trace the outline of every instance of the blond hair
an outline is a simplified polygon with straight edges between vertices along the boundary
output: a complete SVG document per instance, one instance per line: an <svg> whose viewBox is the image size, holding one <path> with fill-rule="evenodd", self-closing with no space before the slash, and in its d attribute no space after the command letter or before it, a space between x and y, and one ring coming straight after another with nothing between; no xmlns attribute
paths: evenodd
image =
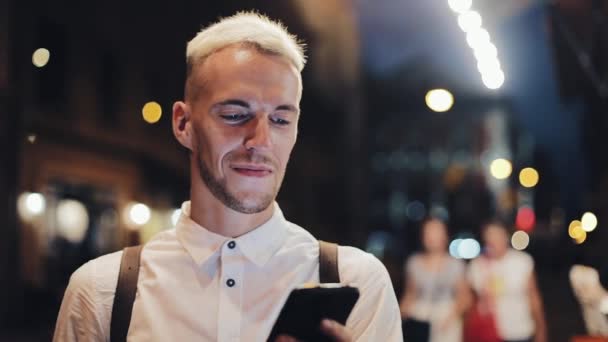
<svg viewBox="0 0 608 342"><path fill-rule="evenodd" d="M187 44L186 57L188 69L188 76L194 66L200 63L207 57L216 51L233 44L249 44L263 51L285 57L301 72L306 62L304 51L304 46L295 35L290 34L280 22L273 21L266 16L255 12L240 12L232 16L223 19L203 29Z"/></svg>

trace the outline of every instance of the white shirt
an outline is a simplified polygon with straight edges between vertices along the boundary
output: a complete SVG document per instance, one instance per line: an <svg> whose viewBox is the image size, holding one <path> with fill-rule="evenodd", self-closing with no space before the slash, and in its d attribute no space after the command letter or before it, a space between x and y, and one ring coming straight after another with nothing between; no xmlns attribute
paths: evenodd
<svg viewBox="0 0 608 342"><path fill-rule="evenodd" d="M157 234L143 247L137 291L127 339L132 342L137 341L265 341L291 289L306 283L318 283L318 241L304 229L287 221L276 203L273 216L270 220L249 233L234 239L210 232L190 219L190 202L185 202L175 228ZM109 341L111 311L122 252L116 252L90 261L82 266L72 275L61 306L55 330L54 341ZM371 255L353 247L340 246L338 250L339 270L342 283L359 287L360 297L346 324L356 341L402 341L400 312L388 273L380 261ZM229 279L234 280L234 286L228 286Z"/></svg>
<svg viewBox="0 0 608 342"><path fill-rule="evenodd" d="M510 249L500 260L490 260L486 258L478 258L472 261L470 267L469 278L473 288L476 292L489 291L495 301L494 306L495 319L499 335L504 340L523 340L534 336L535 326L531 310L530 300L528 292L529 281L534 268L534 261L527 253Z"/></svg>

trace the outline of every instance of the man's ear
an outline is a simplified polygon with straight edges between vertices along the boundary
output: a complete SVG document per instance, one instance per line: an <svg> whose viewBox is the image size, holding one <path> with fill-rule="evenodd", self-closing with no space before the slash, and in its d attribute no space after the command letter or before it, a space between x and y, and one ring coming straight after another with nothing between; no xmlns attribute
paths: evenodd
<svg viewBox="0 0 608 342"><path fill-rule="evenodd" d="M189 106L183 101L178 101L173 104L172 121L172 126L174 135L181 145L192 151L193 147L193 137L191 117L190 110Z"/></svg>

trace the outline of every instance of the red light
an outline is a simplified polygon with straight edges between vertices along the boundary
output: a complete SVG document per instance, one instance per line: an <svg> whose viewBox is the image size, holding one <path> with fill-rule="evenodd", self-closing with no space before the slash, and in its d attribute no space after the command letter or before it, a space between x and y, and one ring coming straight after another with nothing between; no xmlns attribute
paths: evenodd
<svg viewBox="0 0 608 342"><path fill-rule="evenodd" d="M519 209L516 218L516 225L518 229L528 232L532 231L535 225L536 221L534 210L532 208L523 206Z"/></svg>

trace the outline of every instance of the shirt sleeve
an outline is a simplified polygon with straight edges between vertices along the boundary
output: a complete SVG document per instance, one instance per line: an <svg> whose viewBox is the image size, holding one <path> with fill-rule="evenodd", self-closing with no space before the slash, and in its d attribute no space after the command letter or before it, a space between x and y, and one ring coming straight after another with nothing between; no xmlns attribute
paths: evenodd
<svg viewBox="0 0 608 342"><path fill-rule="evenodd" d="M340 247L339 259L341 279L343 283L359 288L360 297L347 322L347 327L353 335L354 341L403 341L400 312L397 300L388 272L382 263L372 255L351 247Z"/></svg>
<svg viewBox="0 0 608 342"><path fill-rule="evenodd" d="M99 319L99 308L94 279L94 266L93 262L88 262L75 271L71 277L61 305L56 324L53 341L55 342L74 341L97 341L101 342L106 340L102 333L101 325Z"/></svg>

